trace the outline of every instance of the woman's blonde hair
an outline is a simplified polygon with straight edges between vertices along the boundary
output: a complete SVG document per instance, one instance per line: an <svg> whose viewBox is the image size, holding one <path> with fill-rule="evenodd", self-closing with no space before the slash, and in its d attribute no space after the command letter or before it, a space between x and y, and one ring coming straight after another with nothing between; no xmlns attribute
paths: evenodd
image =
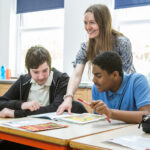
<svg viewBox="0 0 150 150"><path fill-rule="evenodd" d="M100 53L100 51L105 51L112 50L113 44L114 41L115 43L116 36L121 35L119 36L123 36L123 34L113 29L112 28L112 20L110 12L107 6L99 4L97 4L89 7L85 12L85 15L88 11L89 12L93 13L95 20L99 27L99 36L95 39L89 39L88 42L87 55L87 59L89 62L91 64L93 60L96 56L96 55Z"/></svg>

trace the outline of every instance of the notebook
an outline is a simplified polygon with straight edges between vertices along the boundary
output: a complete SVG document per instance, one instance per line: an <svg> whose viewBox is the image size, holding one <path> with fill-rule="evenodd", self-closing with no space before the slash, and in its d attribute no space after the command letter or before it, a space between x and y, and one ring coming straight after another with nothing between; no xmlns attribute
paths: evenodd
<svg viewBox="0 0 150 150"><path fill-rule="evenodd" d="M64 121L72 123L83 124L89 123L92 122L98 121L102 119L105 119L106 117L102 115L87 113L79 114L75 114L75 113L71 115L67 114L69 113L65 113L62 115L56 115L56 113L45 113L47 114L33 115L28 117L37 117L47 119L51 119L60 121Z"/></svg>

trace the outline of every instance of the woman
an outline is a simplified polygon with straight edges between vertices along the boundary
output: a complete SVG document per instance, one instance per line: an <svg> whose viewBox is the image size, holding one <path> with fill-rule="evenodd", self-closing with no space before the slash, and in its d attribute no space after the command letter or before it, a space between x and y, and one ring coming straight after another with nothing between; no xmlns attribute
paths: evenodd
<svg viewBox="0 0 150 150"><path fill-rule="evenodd" d="M89 7L85 12L84 21L85 29L88 33L89 39L87 43L83 43L81 44L81 48L78 53L76 57L76 66L72 75L72 76L69 81L66 94L64 97L64 101L59 107L57 111L58 115L64 112L64 110L68 110L68 113L71 113L72 102L73 96L80 83L84 69L86 62L89 62L89 69L91 65L93 58L97 55L102 52L112 50L110 51L115 51L121 56L123 64L123 69L125 73L135 72L135 70L133 64L133 60L131 48L131 44L128 38L126 37L121 33L117 31L112 28L112 22L111 15L109 10L105 5L97 4Z"/></svg>

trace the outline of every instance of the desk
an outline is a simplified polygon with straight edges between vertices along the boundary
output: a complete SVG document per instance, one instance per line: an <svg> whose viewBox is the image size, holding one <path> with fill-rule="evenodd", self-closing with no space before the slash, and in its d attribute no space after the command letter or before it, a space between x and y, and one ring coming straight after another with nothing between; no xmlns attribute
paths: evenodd
<svg viewBox="0 0 150 150"><path fill-rule="evenodd" d="M113 120L111 124L109 123L105 120L101 120L101 121L96 122L83 125L72 124L64 122L58 122L56 123L61 123L69 126L68 128L64 128L60 129L43 131L39 132L30 132L17 129L16 129L2 125L1 121L0 124L0 138L6 140L16 142L18 143L27 145L43 149L64 150L70 149L69 146L69 142L74 139L83 137L88 135L92 135L98 133L109 131L115 129L125 127L130 125L122 122ZM26 118L28 117L24 118L16 119L14 120L27 119L33 121L33 119L38 119L36 118ZM43 120L48 122L50 121L48 120Z"/></svg>
<svg viewBox="0 0 150 150"><path fill-rule="evenodd" d="M4 93L5 94L6 91L11 87L11 83L1 83L0 81L0 95L1 97Z"/></svg>
<svg viewBox="0 0 150 150"><path fill-rule="evenodd" d="M122 150L132 150L126 147L108 142L107 141L107 140L118 137L126 135L134 135L143 137L148 138L150 138L150 134L147 134L142 131L142 128L138 129L138 125L133 125L131 126L130 126L119 129L114 130L107 132L97 134L85 137L73 140L70 142L70 146L75 150L79 149L86 150L100 150L105 149Z"/></svg>
<svg viewBox="0 0 150 150"><path fill-rule="evenodd" d="M74 98L76 101L79 97L80 98L88 102L89 103L91 103L92 99L91 90L91 88L81 87L83 88L79 87L75 93ZM85 104L83 104L85 108L86 108L88 112L93 113L93 110L90 108L92 107L90 107Z"/></svg>

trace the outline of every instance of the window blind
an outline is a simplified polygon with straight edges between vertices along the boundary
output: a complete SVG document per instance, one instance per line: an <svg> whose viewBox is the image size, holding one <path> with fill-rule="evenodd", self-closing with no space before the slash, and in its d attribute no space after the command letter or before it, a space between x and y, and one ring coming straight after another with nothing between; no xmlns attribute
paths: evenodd
<svg viewBox="0 0 150 150"><path fill-rule="evenodd" d="M125 8L136 7L150 5L150 0L115 0L115 9Z"/></svg>
<svg viewBox="0 0 150 150"><path fill-rule="evenodd" d="M64 8L64 0L17 0L17 12L16 12L17 14L31 12L40 11L53 9Z"/></svg>

